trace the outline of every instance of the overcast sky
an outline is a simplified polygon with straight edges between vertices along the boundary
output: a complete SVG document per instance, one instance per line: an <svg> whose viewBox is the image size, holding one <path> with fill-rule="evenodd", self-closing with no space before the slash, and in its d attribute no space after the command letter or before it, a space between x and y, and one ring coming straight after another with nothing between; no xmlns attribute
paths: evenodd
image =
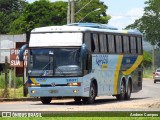
<svg viewBox="0 0 160 120"><path fill-rule="evenodd" d="M143 11L145 6L144 2L148 0L99 0L102 1L108 6L107 14L108 14L112 17L109 21L109 25L115 26L116 27L120 29L124 28L128 25L134 23L135 19L136 19L140 18L143 14ZM37 0L25 0L31 3ZM57 0L49 0L52 1L59 1ZM66 1L68 0L64 0Z"/></svg>

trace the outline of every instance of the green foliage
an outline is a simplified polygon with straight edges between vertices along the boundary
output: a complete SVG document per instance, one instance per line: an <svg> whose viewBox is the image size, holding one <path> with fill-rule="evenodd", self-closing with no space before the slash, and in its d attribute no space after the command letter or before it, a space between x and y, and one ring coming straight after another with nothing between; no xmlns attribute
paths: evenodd
<svg viewBox="0 0 160 120"><path fill-rule="evenodd" d="M143 70L143 78L149 78L153 79L153 72L151 67L147 68L146 66Z"/></svg>
<svg viewBox="0 0 160 120"><path fill-rule="evenodd" d="M0 0L0 34L6 34L10 32L10 24L22 14L23 10L23 9L26 5L28 3L24 1L26 0Z"/></svg>
<svg viewBox="0 0 160 120"><path fill-rule="evenodd" d="M152 62L152 56L146 51L144 51L143 54L143 66L146 67L146 68L151 66Z"/></svg>
<svg viewBox="0 0 160 120"><path fill-rule="evenodd" d="M5 78L3 72L0 76L0 89L3 89L5 86ZM23 82L22 77L16 77L16 88L18 88L22 86L23 86ZM11 87L14 87L14 82L12 78L11 85ZM13 78L13 76L11 77Z"/></svg>
<svg viewBox="0 0 160 120"><path fill-rule="evenodd" d="M67 3L62 1L56 2L51 3L50 1L46 0L40 0L33 3L27 5L24 10L23 14L17 19L13 22L10 28L10 33L14 34L18 34L23 33L30 34L30 31L35 28L38 27L48 26L53 25L61 25L66 23L67 9Z"/></svg>
<svg viewBox="0 0 160 120"><path fill-rule="evenodd" d="M94 0L91 2L90 2L87 0L80 0L80 2L77 2L76 7L77 14L75 11L76 16L75 17L75 21L77 22L81 21L82 22L86 22L101 23L105 24L109 22L108 21L110 18L111 17L106 14L106 10L109 8L103 3L105 2L100 2L100 0ZM80 13L79 11L80 9ZM84 9L81 9L82 8Z"/></svg>
<svg viewBox="0 0 160 120"><path fill-rule="evenodd" d="M159 25L160 21L160 0L148 0L148 1L144 3L147 5L144 9L144 13L142 17L134 22L134 23L126 27L127 29L130 28L136 28L140 30L141 32L145 33L145 36L148 41L153 45L157 44L160 48L160 23Z"/></svg>
<svg viewBox="0 0 160 120"><path fill-rule="evenodd" d="M55 2L51 2L47 0L40 0L38 1L34 1L36 2L27 5L24 10L23 14L11 24L10 31L10 33L15 34L27 33L28 36L31 31L33 29L39 27L55 25L63 25L67 23L67 9L68 3L66 2L61 1ZM107 6L103 4L105 3L98 1L100 0L94 0L88 4L89 5L83 8L85 9L79 10L90 1L87 0L82 0L80 1L75 3L77 14L75 13L76 22L80 21L81 19L85 17L85 19L84 18L83 22L90 22L103 23L107 23L110 17L106 15L106 12ZM100 10L94 11L98 8L102 8ZM89 13L91 14L87 14L89 15L86 14Z"/></svg>
<svg viewBox="0 0 160 120"><path fill-rule="evenodd" d="M4 75L1 74L0 77L0 89L4 88L5 86L5 80Z"/></svg>

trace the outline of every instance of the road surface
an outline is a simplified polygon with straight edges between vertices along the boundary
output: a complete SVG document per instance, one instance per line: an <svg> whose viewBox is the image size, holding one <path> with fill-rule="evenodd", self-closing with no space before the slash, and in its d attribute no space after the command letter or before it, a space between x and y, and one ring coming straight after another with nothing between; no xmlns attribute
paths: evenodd
<svg viewBox="0 0 160 120"><path fill-rule="evenodd" d="M160 83L157 82L155 85L153 82L153 80L152 80L147 79L143 80L143 88L140 92L136 93L132 93L131 98L130 100L126 101L117 101L115 97L109 96L97 97L94 105L85 105L82 103L75 103L73 99L66 99L54 100L48 105L44 105L39 101L30 101L4 102L0 102L0 111L160 111Z"/></svg>

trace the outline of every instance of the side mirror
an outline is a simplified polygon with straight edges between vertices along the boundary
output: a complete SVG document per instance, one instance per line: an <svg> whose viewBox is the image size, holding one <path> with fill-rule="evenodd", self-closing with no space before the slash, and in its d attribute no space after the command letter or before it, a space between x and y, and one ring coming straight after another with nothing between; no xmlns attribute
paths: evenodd
<svg viewBox="0 0 160 120"><path fill-rule="evenodd" d="M81 49L81 53L82 59L86 59L87 57L87 48L86 44L82 44Z"/></svg>
<svg viewBox="0 0 160 120"><path fill-rule="evenodd" d="M24 45L20 48L19 58L21 62L22 61L25 60L23 58L23 54L26 49L28 46L28 44L26 44Z"/></svg>

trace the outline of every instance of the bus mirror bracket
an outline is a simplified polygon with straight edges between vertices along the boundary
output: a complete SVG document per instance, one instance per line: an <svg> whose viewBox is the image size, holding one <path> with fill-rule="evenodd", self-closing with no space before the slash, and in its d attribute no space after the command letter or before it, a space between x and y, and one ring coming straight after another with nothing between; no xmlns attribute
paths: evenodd
<svg viewBox="0 0 160 120"><path fill-rule="evenodd" d="M26 49L28 46L28 44L23 45L20 49L19 56L20 61L21 61L25 60L23 58L23 54Z"/></svg>
<svg viewBox="0 0 160 120"><path fill-rule="evenodd" d="M86 59L87 55L87 48L86 44L82 44L81 49L81 53L82 59Z"/></svg>

